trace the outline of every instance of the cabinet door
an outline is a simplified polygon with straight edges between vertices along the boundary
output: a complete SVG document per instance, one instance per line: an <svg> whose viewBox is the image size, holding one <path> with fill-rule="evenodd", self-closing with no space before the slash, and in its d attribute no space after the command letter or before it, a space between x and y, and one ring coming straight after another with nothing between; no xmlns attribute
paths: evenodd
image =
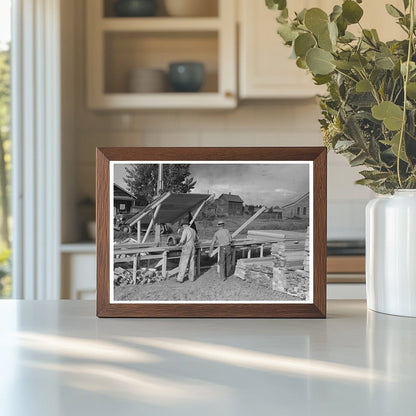
<svg viewBox="0 0 416 416"><path fill-rule="evenodd" d="M310 74L296 66L295 61L289 58L292 50L283 44L282 40L277 34L276 12L268 10L263 1L239 0L240 26L240 47L239 51L240 69L240 98L299 98L312 97L319 93L322 89L314 85ZM319 7L330 10L330 0L300 0L296 2L296 10L313 7Z"/></svg>
<svg viewBox="0 0 416 416"><path fill-rule="evenodd" d="M275 20L277 12L268 10L263 1L249 0L238 0L240 23L239 78L240 98L303 98L326 92L324 87L318 87L314 85L310 75L298 68L293 60L289 58L291 51L283 42L277 34L277 24ZM386 13L385 4L379 0L366 0L361 5L365 11L361 23L365 28L377 28L380 38L384 41L403 38L404 34L393 18ZM291 11L299 11L304 8L319 7L329 13L335 4L342 4L342 0L299 0L288 4ZM395 5L400 9L404 8L402 0L392 0L388 2ZM357 24L349 27L350 31L357 34L361 31Z"/></svg>

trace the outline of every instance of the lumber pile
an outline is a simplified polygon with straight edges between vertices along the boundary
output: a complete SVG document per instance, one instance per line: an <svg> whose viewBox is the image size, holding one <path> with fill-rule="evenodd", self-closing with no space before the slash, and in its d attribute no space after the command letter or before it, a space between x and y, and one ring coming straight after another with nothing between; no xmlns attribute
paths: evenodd
<svg viewBox="0 0 416 416"><path fill-rule="evenodd" d="M247 239L252 239L258 241L273 242L296 241L296 240L300 241L305 239L305 233L297 231L277 230L249 230L247 234Z"/></svg>
<svg viewBox="0 0 416 416"><path fill-rule="evenodd" d="M284 241L272 244L271 253L274 258L274 265L277 267L283 267L287 269L298 269L303 268L305 245L305 240Z"/></svg>
<svg viewBox="0 0 416 416"><path fill-rule="evenodd" d="M129 270L124 269L120 267L116 267L114 270L114 284L117 286L138 285L149 284L167 280L163 277L161 272L151 268L142 268L137 271L134 279L133 273Z"/></svg>
<svg viewBox="0 0 416 416"><path fill-rule="evenodd" d="M309 226L307 229L305 240L305 251L303 267L304 271L308 272L309 274L310 266L310 256L309 251L310 253L309 242Z"/></svg>

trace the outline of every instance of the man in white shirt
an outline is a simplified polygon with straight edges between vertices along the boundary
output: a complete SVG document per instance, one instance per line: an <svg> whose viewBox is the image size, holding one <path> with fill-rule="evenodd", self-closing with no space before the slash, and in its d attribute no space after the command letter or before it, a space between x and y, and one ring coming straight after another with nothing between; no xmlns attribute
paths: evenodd
<svg viewBox="0 0 416 416"><path fill-rule="evenodd" d="M232 248L231 250L232 237L228 229L224 228L224 221L219 221L217 225L219 229L216 232L213 237L210 248L210 256L212 253L214 245L218 244L219 250L219 258L220 274L220 278L224 281L231 275L232 263Z"/></svg>
<svg viewBox="0 0 416 416"><path fill-rule="evenodd" d="M197 241L197 235L195 230L189 226L189 222L185 221L183 224L183 229L181 238L179 244L182 248L179 266L179 270L178 275L176 280L181 283L184 281L185 275L189 263L189 268L188 277L190 281L194 281L195 271L195 245Z"/></svg>

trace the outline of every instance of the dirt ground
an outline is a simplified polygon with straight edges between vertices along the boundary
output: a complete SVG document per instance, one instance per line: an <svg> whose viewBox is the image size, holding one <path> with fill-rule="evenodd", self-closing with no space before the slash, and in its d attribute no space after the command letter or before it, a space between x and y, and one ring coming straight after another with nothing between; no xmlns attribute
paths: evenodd
<svg viewBox="0 0 416 416"><path fill-rule="evenodd" d="M174 277L165 281L141 285L114 286L114 299L117 301L298 301L299 298L288 295L254 283L250 283L234 276L229 277L225 282L220 279L215 266L201 273L203 274L193 282L186 280L182 283L177 282Z"/></svg>

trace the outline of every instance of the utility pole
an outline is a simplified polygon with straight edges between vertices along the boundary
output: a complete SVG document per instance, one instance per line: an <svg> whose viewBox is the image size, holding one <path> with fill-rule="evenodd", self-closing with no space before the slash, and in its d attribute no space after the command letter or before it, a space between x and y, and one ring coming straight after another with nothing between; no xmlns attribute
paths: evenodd
<svg viewBox="0 0 416 416"><path fill-rule="evenodd" d="M156 193L157 191L157 196L158 198L161 194L163 190L163 164L160 163L158 166L158 173L157 188ZM155 223L155 242L156 244L160 244L161 240L161 227L159 223Z"/></svg>

